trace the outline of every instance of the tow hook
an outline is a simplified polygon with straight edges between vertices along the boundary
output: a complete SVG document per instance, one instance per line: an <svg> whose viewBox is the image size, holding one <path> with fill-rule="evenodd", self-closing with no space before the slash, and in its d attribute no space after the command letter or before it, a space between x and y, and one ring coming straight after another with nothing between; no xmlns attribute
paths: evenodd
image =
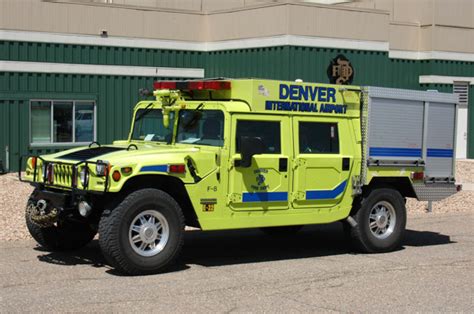
<svg viewBox="0 0 474 314"><path fill-rule="evenodd" d="M40 215L44 215L46 214L47 202L44 200L42 199L37 202L36 207Z"/></svg>

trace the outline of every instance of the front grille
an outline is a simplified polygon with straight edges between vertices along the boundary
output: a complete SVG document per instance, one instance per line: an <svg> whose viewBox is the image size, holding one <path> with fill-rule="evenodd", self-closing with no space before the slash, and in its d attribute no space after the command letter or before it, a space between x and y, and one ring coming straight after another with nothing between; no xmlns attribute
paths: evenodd
<svg viewBox="0 0 474 314"><path fill-rule="evenodd" d="M53 184L55 185L66 186L70 187L72 182L73 170L73 165L63 164L54 164L54 180Z"/></svg>

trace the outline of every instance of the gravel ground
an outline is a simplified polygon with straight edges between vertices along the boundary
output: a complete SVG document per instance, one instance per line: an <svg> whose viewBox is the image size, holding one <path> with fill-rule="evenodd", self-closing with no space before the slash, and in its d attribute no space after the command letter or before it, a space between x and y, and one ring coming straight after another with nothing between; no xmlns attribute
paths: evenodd
<svg viewBox="0 0 474 314"><path fill-rule="evenodd" d="M26 183L18 182L17 175L12 173L6 175L0 176L0 201L3 205L0 210L0 218L3 226L0 230L0 241L8 241L26 239L30 238L24 222L24 211L28 196L32 191L32 187ZM426 213L427 206L427 202L419 202L413 199L408 199L407 206L409 215L416 216L427 214L437 214L461 212L474 212L474 191L462 191L442 201L433 203L433 213ZM457 181L461 183L474 183L474 160L466 160L464 161L459 161L457 165Z"/></svg>

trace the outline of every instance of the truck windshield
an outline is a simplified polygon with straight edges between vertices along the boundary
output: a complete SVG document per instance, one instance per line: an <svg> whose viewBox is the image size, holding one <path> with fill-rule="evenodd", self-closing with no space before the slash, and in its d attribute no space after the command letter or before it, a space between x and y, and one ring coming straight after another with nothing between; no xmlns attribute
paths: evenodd
<svg viewBox="0 0 474 314"><path fill-rule="evenodd" d="M182 143L213 146L223 146L224 118L223 112L219 110L182 110L179 112L178 127L176 138L176 143Z"/></svg>
<svg viewBox="0 0 474 314"><path fill-rule="evenodd" d="M135 116L135 121L132 136L132 140L154 141L170 143L172 138L174 118L174 112L170 112L170 120L169 127L165 128L163 124L163 117L161 109L139 109Z"/></svg>

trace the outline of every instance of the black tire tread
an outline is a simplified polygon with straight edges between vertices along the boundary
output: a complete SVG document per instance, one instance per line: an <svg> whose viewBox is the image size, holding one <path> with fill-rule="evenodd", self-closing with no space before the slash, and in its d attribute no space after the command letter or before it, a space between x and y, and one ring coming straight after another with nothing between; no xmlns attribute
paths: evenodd
<svg viewBox="0 0 474 314"><path fill-rule="evenodd" d="M123 254L120 247L119 238L116 236L119 232L120 222L128 209L137 201L145 197L150 197L163 198L170 202L175 204L175 209L179 216L180 224L180 228L184 231L185 224L184 216L181 209L175 200L169 194L157 189L148 188L135 191L129 195L114 209L104 211L99 224L99 244L105 259L114 268L121 272L132 275L139 275L153 273L157 273L154 271L148 272L140 269L129 263ZM175 249L165 263L169 265L178 255L183 245L184 240L184 236L181 236Z"/></svg>
<svg viewBox="0 0 474 314"><path fill-rule="evenodd" d="M85 224L81 224L69 222L64 222L60 225L44 228L37 225L31 221L30 217L25 215L26 226L30 234L40 246L50 251L63 251L79 249L91 242L97 232Z"/></svg>
<svg viewBox="0 0 474 314"><path fill-rule="evenodd" d="M361 226L361 222L366 218L364 215L367 206L371 206L372 199L378 197L385 196L397 200L400 204L394 204L395 208L398 205L402 211L401 216L397 216L397 219L401 220L401 233L403 234L406 222L406 210L402 195L397 190L388 188L373 189L369 194L362 199L353 216L354 220L359 224L355 227L351 227L347 222L344 222L344 232L350 237L351 243L355 250L364 253L379 253L392 251L399 246L402 235L401 235L399 240L394 242L392 245L382 248L374 246L368 238L367 231Z"/></svg>

